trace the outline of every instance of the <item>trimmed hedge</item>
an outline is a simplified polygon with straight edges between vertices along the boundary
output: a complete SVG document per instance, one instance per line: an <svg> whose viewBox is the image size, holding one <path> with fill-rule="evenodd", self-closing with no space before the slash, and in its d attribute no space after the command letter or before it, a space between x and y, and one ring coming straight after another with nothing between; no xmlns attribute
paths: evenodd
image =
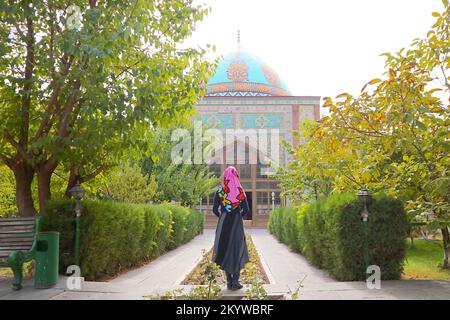
<svg viewBox="0 0 450 320"><path fill-rule="evenodd" d="M318 267L326 270L338 280L342 281L365 280L364 246L365 236L363 224L360 215L364 206L354 194L338 194L330 197L321 199L311 204L307 204L293 208L280 208L271 213L269 223L269 231L291 248L301 253L313 264ZM367 243L369 250L369 263L380 267L382 280L399 279L403 270L403 261L405 256L408 222L401 202L383 195L379 195L374 197L368 207L370 213L367 225Z"/></svg>
<svg viewBox="0 0 450 320"><path fill-rule="evenodd" d="M197 235L202 232L204 219L201 213L190 209L170 204L148 205L86 200L82 202L81 231L81 267L83 276L88 280L96 280L116 275L122 271L155 258L165 252L189 241ZM61 199L49 201L46 211L43 216L43 230L60 231L60 272L65 273L67 266L74 263L73 249L74 245L74 200Z"/></svg>

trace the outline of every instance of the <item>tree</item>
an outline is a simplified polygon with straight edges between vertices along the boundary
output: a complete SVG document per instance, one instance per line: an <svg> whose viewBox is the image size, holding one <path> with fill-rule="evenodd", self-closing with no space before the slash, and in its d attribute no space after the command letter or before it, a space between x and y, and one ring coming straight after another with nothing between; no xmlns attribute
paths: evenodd
<svg viewBox="0 0 450 320"><path fill-rule="evenodd" d="M15 191L14 176L10 170L4 165L0 163L0 217L7 217L14 214L16 211L15 200L14 195Z"/></svg>
<svg viewBox="0 0 450 320"><path fill-rule="evenodd" d="M78 181L86 181L96 176L131 149L146 147L146 134L157 127L166 125L178 117L190 113L196 100L203 92L202 84L207 78L212 66L203 58L206 51L202 49L180 49L180 43L192 33L196 23L206 15L209 9L193 5L193 0L158 0L86 1L48 0L16 1L0 3L0 159L14 172L16 187L16 201L20 216L31 216L36 213L30 185L37 176L40 211L44 210L46 201L51 195L51 178L57 167L62 165L69 174L67 190Z"/></svg>
<svg viewBox="0 0 450 320"><path fill-rule="evenodd" d="M95 196L98 198L122 202L141 203L149 203L154 201L157 197L157 183L154 177L149 177L142 174L140 167L132 163L125 163L106 172L102 173L103 179L101 179L100 185L95 191Z"/></svg>
<svg viewBox="0 0 450 320"><path fill-rule="evenodd" d="M190 206L199 203L203 197L210 195L214 190L219 180L210 173L206 163L196 164L174 163L171 154L174 147L179 141L171 141L172 129L161 129L156 133L152 139L152 143L155 149L159 151L156 156L145 159L142 163L143 172L148 175L155 178L158 185L158 190L157 201L179 201L184 205ZM194 127L190 124L183 125L189 133L192 138Z"/></svg>
<svg viewBox="0 0 450 320"><path fill-rule="evenodd" d="M322 159L323 150L316 150L316 148L323 148L324 144L312 144L313 140L307 138L315 124L307 121L303 123L300 131L294 133L302 143L295 148L287 142L283 142L284 147L289 153L293 155L295 160L288 162L286 168L279 167L277 175L281 181L280 185L283 190L283 195L287 195L294 204L299 204L313 200L317 200L321 197L330 195L332 191L332 178L328 172L334 167L327 164L327 159ZM339 144L331 144L331 146L339 146Z"/></svg>
<svg viewBox="0 0 450 320"><path fill-rule="evenodd" d="M296 150L296 160L299 164L294 168L302 174L313 174L318 171L326 173L322 181L331 181L333 190L342 190L353 191L365 184L374 192L382 191L397 197L405 201L412 219L426 222L430 228L440 229L443 235L444 253L443 267L450 268L450 240L448 228L450 224L450 144L450 115L448 102L450 90L447 74L450 67L450 9L448 1L444 0L445 11L441 14L433 13L437 20L425 39L415 39L409 49L402 49L394 54L386 53L386 71L382 78L370 80L363 88L360 95L356 97L346 93L340 94L335 99L325 98L324 106L330 108L330 115L306 130L306 142ZM306 157L312 155L315 160L305 164L306 160L298 157ZM294 171L295 176L300 174Z"/></svg>

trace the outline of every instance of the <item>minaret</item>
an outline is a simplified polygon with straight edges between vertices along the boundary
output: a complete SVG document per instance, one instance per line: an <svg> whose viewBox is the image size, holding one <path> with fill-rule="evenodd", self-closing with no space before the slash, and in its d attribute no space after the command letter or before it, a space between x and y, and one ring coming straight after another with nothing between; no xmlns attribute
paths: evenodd
<svg viewBox="0 0 450 320"><path fill-rule="evenodd" d="M240 50L240 41L241 43L240 38L240 30L238 27L237 34L237 46L239 52Z"/></svg>

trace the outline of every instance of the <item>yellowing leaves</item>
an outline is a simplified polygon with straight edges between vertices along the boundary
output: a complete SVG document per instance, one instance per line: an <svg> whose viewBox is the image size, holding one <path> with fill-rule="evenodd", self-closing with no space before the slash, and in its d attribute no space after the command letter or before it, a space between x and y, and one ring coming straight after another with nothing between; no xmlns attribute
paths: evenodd
<svg viewBox="0 0 450 320"><path fill-rule="evenodd" d="M337 97L336 95L336 99L344 98L351 99L352 97L352 95L348 93L343 93L339 94Z"/></svg>
<svg viewBox="0 0 450 320"><path fill-rule="evenodd" d="M394 71L391 67L389 70L389 74L390 80L393 80L396 76L396 74L395 69Z"/></svg>
<svg viewBox="0 0 450 320"><path fill-rule="evenodd" d="M353 96L348 93L342 93L334 99L324 98L324 106L330 107L330 114L314 127L302 128L308 132L303 135L307 138L299 151L295 153L294 164L286 173L290 190L295 190L296 194L307 194L318 186L321 194L325 195L329 192L356 192L362 184L368 185L372 192L381 191L419 205L423 208L430 206L444 210L442 214L450 221L448 193L450 182L450 116L447 101L449 90L441 72L440 81L436 81L436 74L443 70L450 75L450 58L447 51L450 46L450 9L446 0L445 1L447 11L443 14L433 13L434 17L438 18L436 24L425 38L415 40L412 46L394 54L384 53L387 58L383 78L374 78L364 85L359 96ZM435 181L445 177L445 187ZM365 90L372 85L376 86L376 90Z"/></svg>
<svg viewBox="0 0 450 320"><path fill-rule="evenodd" d="M376 79L373 79L364 85L362 89L361 88L361 92L364 92L366 88L368 85L372 85L382 82L382 80L378 78L374 78Z"/></svg>

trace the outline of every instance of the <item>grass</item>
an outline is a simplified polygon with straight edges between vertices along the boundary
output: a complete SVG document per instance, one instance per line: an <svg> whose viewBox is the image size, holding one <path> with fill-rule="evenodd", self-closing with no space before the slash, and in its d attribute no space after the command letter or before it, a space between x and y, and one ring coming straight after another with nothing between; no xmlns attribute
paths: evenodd
<svg viewBox="0 0 450 320"><path fill-rule="evenodd" d="M0 278L9 278L13 276L12 270L9 268L0 268Z"/></svg>
<svg viewBox="0 0 450 320"><path fill-rule="evenodd" d="M408 248L404 266L403 279L449 280L450 280L450 269L442 269L441 267L443 260L443 254L442 241L438 240L433 240L415 239L413 248L411 245L411 240L408 238Z"/></svg>
<svg viewBox="0 0 450 320"><path fill-rule="evenodd" d="M23 275L24 277L31 276L33 275L34 263L34 261L31 261L24 264L24 271ZM0 270L0 279L5 278L13 278L13 273L11 268L7 267L1 267Z"/></svg>

